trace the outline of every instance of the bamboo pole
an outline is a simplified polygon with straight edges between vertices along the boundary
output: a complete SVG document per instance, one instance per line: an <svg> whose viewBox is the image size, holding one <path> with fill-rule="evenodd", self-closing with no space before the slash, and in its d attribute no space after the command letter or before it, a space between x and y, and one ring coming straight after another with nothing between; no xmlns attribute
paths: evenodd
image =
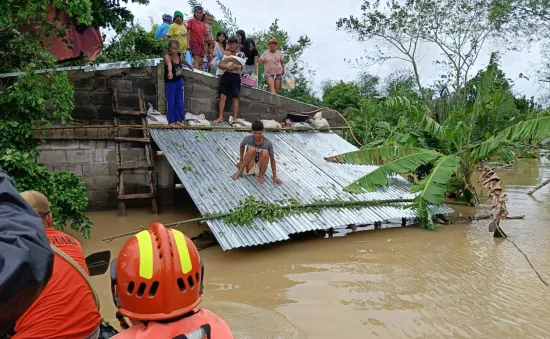
<svg viewBox="0 0 550 339"><path fill-rule="evenodd" d="M401 203L412 202L412 199L391 199L387 200L359 201L337 201L298 205L294 205L280 206L280 209L297 209L295 210L310 208L346 207L363 206L373 206L390 204L395 203ZM223 213L206 216L165 224L166 227L178 228L180 225L194 222L198 222L210 220L221 219L229 216L232 212ZM106 242L110 242L115 239L124 237L136 234L143 230L143 228L135 231L124 233L110 237L103 238L102 241Z"/></svg>
<svg viewBox="0 0 550 339"><path fill-rule="evenodd" d="M74 129L100 128L115 128L115 126L113 125L64 125L66 126L62 126L40 127L33 127L32 130L44 131L53 130ZM135 125L122 125L118 126L121 128L136 129L142 129L141 125L133 124Z"/></svg>
<svg viewBox="0 0 550 339"><path fill-rule="evenodd" d="M337 113L344 121L347 125L347 127L343 127L344 130L349 130L350 133L358 145L361 147L364 146L358 140L355 135L353 131L353 129L343 114L336 110L325 107L323 107L310 111L300 112L303 114L314 114L319 112L325 110L331 111Z"/></svg>
<svg viewBox="0 0 550 339"><path fill-rule="evenodd" d="M535 187L535 188L527 193L528 195L532 195L537 191L546 185L550 183L550 179L547 179L540 184L536 186Z"/></svg>

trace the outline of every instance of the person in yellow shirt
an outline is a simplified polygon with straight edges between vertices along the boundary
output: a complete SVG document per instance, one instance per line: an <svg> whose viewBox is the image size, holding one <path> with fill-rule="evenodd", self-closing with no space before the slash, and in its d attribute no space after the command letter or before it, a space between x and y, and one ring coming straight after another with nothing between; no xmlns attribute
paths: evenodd
<svg viewBox="0 0 550 339"><path fill-rule="evenodd" d="M167 35L165 36L165 40L177 40L179 43L179 52L184 53L188 48L188 36L187 29L183 21L183 15L181 11L175 11L174 16L174 22L170 26Z"/></svg>

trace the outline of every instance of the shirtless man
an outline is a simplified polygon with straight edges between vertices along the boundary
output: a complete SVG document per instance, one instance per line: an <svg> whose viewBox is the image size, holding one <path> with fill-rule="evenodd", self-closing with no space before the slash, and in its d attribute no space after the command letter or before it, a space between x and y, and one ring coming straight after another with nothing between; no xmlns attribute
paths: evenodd
<svg viewBox="0 0 550 339"><path fill-rule="evenodd" d="M273 148L273 144L268 139L264 137L264 127L262 121L254 121L252 125L252 134L244 138L240 146L240 160L237 166L240 169L231 177L236 180L239 179L241 175L254 175L259 176L257 180L259 184L263 184L266 170L269 162L271 163L273 182L277 184L283 184L282 180L277 177L276 164Z"/></svg>

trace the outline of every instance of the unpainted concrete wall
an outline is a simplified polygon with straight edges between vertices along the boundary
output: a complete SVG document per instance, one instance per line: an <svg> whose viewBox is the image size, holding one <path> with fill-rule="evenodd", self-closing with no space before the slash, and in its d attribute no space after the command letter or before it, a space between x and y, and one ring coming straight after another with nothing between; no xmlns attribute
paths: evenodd
<svg viewBox="0 0 550 339"><path fill-rule="evenodd" d="M72 172L83 179L86 184L89 202L89 208L93 210L109 209L117 207L117 171L115 145L114 141L82 140L60 140L43 142L39 147L41 151L37 161L44 164L55 172L64 171ZM125 194L149 192L147 171L125 171L124 180ZM122 144L124 148L121 153L124 166L137 166L146 164L144 148L137 148L131 144Z"/></svg>
<svg viewBox="0 0 550 339"><path fill-rule="evenodd" d="M40 147L41 153L37 160L55 171L69 171L83 178L87 186L90 209L108 209L117 207L117 170L114 137L114 129L90 127L57 130L35 135L37 139L44 139ZM113 125L112 89L117 88L119 95L119 104L122 109L139 110L138 90L143 90L145 101L161 112L166 112L164 81L164 67L154 67L116 69L88 72L81 70L68 71L69 79L73 83L75 92L74 125ZM264 119L274 119L283 123L287 113L296 113L315 110L316 107L256 89L241 87L240 116L249 121ZM185 111L195 114L205 114L207 118L213 120L218 116L219 97L218 93L219 79L198 71L193 72L185 71ZM159 201L162 205L172 204L174 199L173 189L174 183L173 172L164 159L155 159L156 163ZM124 182L126 194L148 192L147 172L143 171L135 171L131 173L125 172ZM122 159L125 166L145 165L145 152L142 144L123 143ZM339 124L337 117L332 113L325 112L324 116L333 124ZM123 129L122 136L139 136L138 131ZM129 201L127 205L148 204L148 200L142 201ZM231 105L228 101L225 114L226 120L231 113ZM123 124L130 124L133 118L124 118Z"/></svg>

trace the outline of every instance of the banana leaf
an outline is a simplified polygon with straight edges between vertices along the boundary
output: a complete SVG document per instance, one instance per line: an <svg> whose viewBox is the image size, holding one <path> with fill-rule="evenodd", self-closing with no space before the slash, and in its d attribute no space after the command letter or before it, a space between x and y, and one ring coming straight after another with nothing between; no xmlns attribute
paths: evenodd
<svg viewBox="0 0 550 339"><path fill-rule="evenodd" d="M385 185L389 183L389 177L395 174L400 174L411 173L420 166L434 161L442 156L440 153L429 150L422 150L422 152L418 152L403 156L402 156L379 167L373 171L360 178L356 181L344 188L345 191L353 193L360 193L365 191L375 191L377 187Z"/></svg>
<svg viewBox="0 0 550 339"><path fill-rule="evenodd" d="M457 172L460 168L460 158L454 155L438 158L433 169L431 171L427 177L420 181L411 188L411 193L422 191L418 198L437 205L441 204L448 185L452 178L453 174Z"/></svg>
<svg viewBox="0 0 550 339"><path fill-rule="evenodd" d="M327 161L338 163L362 164L366 165L381 164L401 157L407 155L428 152L434 152L434 151L407 146L380 146L382 147L367 148L363 148L357 151L350 152L326 158Z"/></svg>
<svg viewBox="0 0 550 339"><path fill-rule="evenodd" d="M522 142L527 140L531 140L535 142L539 142L545 138L550 136L550 117L541 117L543 118L532 119L520 122L501 131L497 134L496 138L498 139L510 141L515 142Z"/></svg>

